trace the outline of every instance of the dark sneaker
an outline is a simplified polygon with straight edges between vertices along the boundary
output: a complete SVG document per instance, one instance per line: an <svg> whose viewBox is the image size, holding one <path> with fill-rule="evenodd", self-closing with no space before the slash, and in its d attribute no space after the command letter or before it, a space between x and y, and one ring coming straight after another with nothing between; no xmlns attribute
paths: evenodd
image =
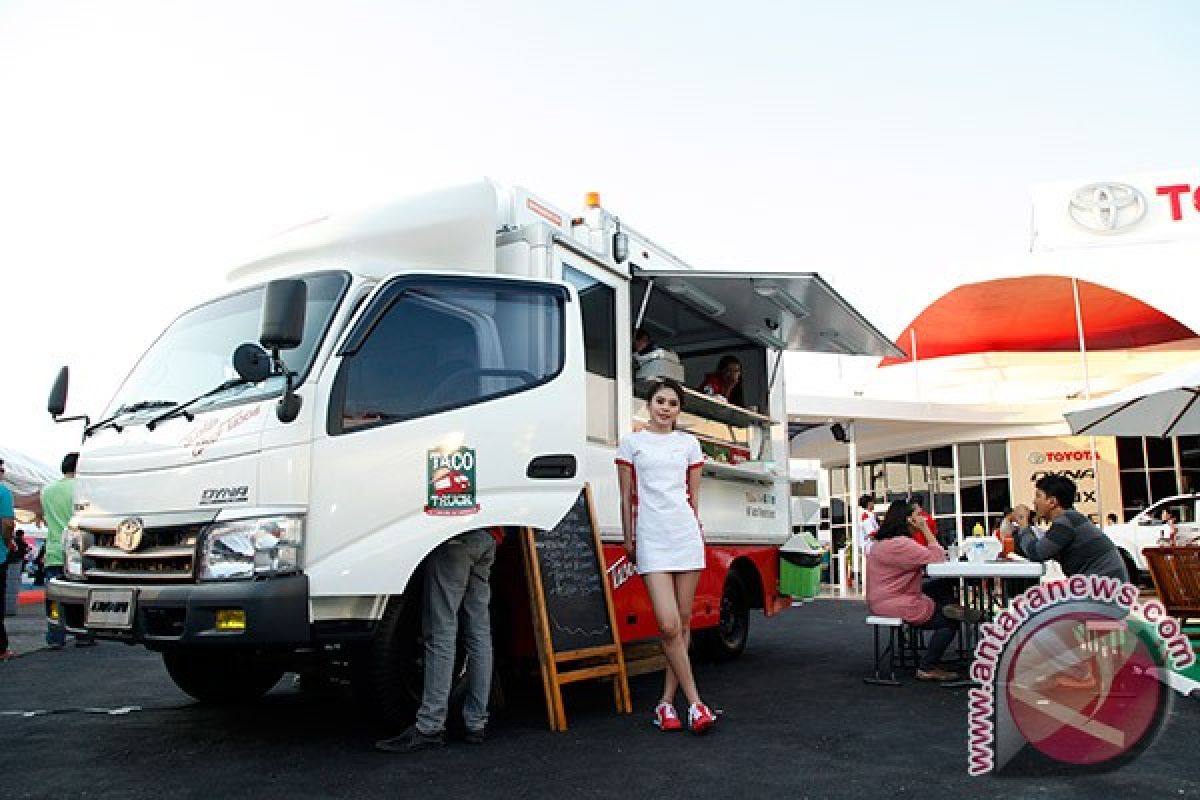
<svg viewBox="0 0 1200 800"><path fill-rule="evenodd" d="M483 744L486 739L486 728L481 728L477 729L465 728L463 736L463 741L470 744Z"/></svg>
<svg viewBox="0 0 1200 800"><path fill-rule="evenodd" d="M951 620L965 622L972 624L978 624L982 619L982 612L976 609L954 604L944 606L942 610L945 617Z"/></svg>
<svg viewBox="0 0 1200 800"><path fill-rule="evenodd" d="M426 734L419 731L414 724L397 736L375 742L375 748L381 751L393 753L410 753L444 746L444 734L440 732L435 734Z"/></svg>

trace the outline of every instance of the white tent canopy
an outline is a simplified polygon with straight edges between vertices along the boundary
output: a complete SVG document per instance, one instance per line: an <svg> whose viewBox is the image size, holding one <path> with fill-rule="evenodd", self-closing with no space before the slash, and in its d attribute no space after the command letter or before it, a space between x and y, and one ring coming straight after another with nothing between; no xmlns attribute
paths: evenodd
<svg viewBox="0 0 1200 800"><path fill-rule="evenodd" d="M1080 434L1130 436L1171 436L1200 434L1200 362L1195 362L1129 386L1094 403L1067 413L1065 417L1073 433Z"/></svg>
<svg viewBox="0 0 1200 800"><path fill-rule="evenodd" d="M44 486L62 477L60 471L10 448L0 447L0 456L6 468L3 482L13 493L19 523L28 524L41 515L40 491Z"/></svg>

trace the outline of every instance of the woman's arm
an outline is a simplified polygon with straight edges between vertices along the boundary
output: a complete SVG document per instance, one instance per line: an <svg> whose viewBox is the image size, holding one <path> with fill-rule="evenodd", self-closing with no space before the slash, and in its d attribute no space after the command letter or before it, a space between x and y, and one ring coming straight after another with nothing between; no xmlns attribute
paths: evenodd
<svg viewBox="0 0 1200 800"><path fill-rule="evenodd" d="M699 466L692 466L687 473L687 480L688 502L697 518L699 518L699 509L698 511L701 473Z"/></svg>
<svg viewBox="0 0 1200 800"><path fill-rule="evenodd" d="M944 556L944 551L937 539L936 534L929 528L928 521L923 515L917 516L916 527L923 535L926 547L941 552Z"/></svg>
<svg viewBox="0 0 1200 800"><path fill-rule="evenodd" d="M631 561L635 560L634 534L632 513L633 475L632 467L623 463L617 463L618 484L621 507L621 521L626 555Z"/></svg>

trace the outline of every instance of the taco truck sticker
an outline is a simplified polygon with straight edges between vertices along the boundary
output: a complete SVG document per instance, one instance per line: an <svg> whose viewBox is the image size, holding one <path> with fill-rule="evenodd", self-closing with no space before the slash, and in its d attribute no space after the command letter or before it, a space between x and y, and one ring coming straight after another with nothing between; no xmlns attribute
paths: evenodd
<svg viewBox="0 0 1200 800"><path fill-rule="evenodd" d="M426 514L438 516L457 516L477 513L481 508L476 501L476 460L474 448L461 447L448 453L441 450L431 450L427 452L427 503L424 510Z"/></svg>

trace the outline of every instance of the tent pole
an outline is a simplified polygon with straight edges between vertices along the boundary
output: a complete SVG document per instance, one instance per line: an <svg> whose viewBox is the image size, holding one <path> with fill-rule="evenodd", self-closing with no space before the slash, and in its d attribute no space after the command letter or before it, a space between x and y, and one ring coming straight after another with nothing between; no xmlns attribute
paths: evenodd
<svg viewBox="0 0 1200 800"><path fill-rule="evenodd" d="M1071 277L1073 299L1081 359L1085 400L1091 400L1090 381L1087 358L1086 342L1083 324L1080 296L1077 278ZM1104 516L1103 498L1096 451L1096 435L1091 435L1089 441L1090 459L1096 495L1098 524L1103 524Z"/></svg>

